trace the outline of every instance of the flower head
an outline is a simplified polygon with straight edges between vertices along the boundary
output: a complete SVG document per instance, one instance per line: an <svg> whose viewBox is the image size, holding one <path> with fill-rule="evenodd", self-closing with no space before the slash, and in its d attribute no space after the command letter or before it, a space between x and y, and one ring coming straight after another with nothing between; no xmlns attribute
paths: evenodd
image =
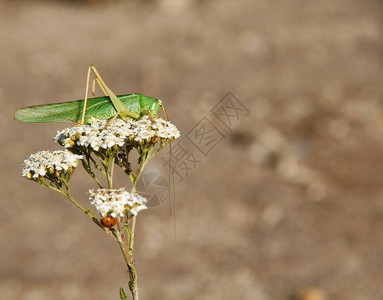
<svg viewBox="0 0 383 300"><path fill-rule="evenodd" d="M180 133L176 127L176 126L171 123L160 118L152 119L146 116L136 121L133 127L134 135L134 141L139 143L143 141L146 142L152 142L157 143L155 142L159 139L174 140L180 136Z"/></svg>
<svg viewBox="0 0 383 300"><path fill-rule="evenodd" d="M40 180L44 178L51 180L52 179L58 179L64 176L68 177L72 174L74 170L78 165L78 159L82 159L82 155L76 155L66 150L64 151L61 150L57 151L41 151L31 155L28 159L24 160L22 172L22 177L36 181Z"/></svg>
<svg viewBox="0 0 383 300"><path fill-rule="evenodd" d="M116 146L119 147L124 146L126 138L133 132L129 129L131 124L118 119L108 125L106 120L96 122L90 125L86 124L65 129L61 131L58 131L54 139L58 143L66 148L89 148L94 151L99 151L103 149L109 149Z"/></svg>
<svg viewBox="0 0 383 300"><path fill-rule="evenodd" d="M139 211L143 210L147 208L145 204L147 200L137 194L132 194L128 192L123 188L118 189L105 189L89 190L89 199L91 204L95 206L97 210L101 215L103 217L110 216L115 218L116 216L124 217L127 212L129 212L133 215L137 215Z"/></svg>
<svg viewBox="0 0 383 300"><path fill-rule="evenodd" d="M128 145L135 146L136 144L151 143L156 143L159 139L164 140L173 140L179 137L180 133L173 124L160 118L154 119L144 116L143 118L126 122L120 119L118 119L109 124L106 120L99 121L90 125L86 124L65 129L57 132L54 140L66 148L78 148L83 150L87 148L97 152L103 149L110 149L114 147L121 148Z"/></svg>

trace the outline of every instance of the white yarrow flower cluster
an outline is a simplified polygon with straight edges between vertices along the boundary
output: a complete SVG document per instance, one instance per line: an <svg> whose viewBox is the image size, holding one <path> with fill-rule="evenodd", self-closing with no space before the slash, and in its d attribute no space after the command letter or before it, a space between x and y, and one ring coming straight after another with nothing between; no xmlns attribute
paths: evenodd
<svg viewBox="0 0 383 300"><path fill-rule="evenodd" d="M31 155L28 159L24 160L22 172L22 177L35 180L48 174L55 174L55 172L59 171L59 173L64 172L73 171L78 165L78 159L82 159L82 155L76 155L66 150L64 151L60 150L58 151L40 151L36 153Z"/></svg>
<svg viewBox="0 0 383 300"><path fill-rule="evenodd" d="M111 148L115 146L122 147L127 144L137 142L137 143L148 142L155 142L159 139L174 139L179 138L180 134L176 126L169 122L159 118L151 120L148 116L146 116L138 120L131 120L127 122L120 119L118 119L108 125L109 121L99 121L90 125L86 124L65 129L57 132L54 140L66 148L77 147L89 147L95 151L99 151L100 148L105 149Z"/></svg>
<svg viewBox="0 0 383 300"><path fill-rule="evenodd" d="M103 120L90 125L86 124L65 129L57 132L57 134L54 138L55 141L66 148L70 148L76 146L85 147L89 147L98 152L100 148L106 149L111 148L116 145L121 147L125 144L125 140L131 133L130 124L120 120L116 120L108 126L108 121Z"/></svg>
<svg viewBox="0 0 383 300"><path fill-rule="evenodd" d="M178 130L175 125L168 121L166 121L160 118L154 119L150 119L147 115L139 120L135 121L133 128L135 138L133 139L137 142L141 142L143 140L148 141L153 138L168 139L176 139L180 136L180 132Z"/></svg>
<svg viewBox="0 0 383 300"><path fill-rule="evenodd" d="M146 199L137 194L132 194L128 192L123 188L118 189L105 189L89 190L89 199L91 204L95 206L97 210L101 215L103 217L110 216L115 218L118 216L124 217L125 213L129 210L132 215L137 215L139 211L147 209L145 204L147 201Z"/></svg>

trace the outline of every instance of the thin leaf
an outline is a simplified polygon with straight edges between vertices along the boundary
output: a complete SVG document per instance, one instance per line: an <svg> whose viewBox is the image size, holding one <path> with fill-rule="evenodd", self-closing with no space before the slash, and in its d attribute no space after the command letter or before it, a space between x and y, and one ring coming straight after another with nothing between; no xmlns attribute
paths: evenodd
<svg viewBox="0 0 383 300"><path fill-rule="evenodd" d="M127 296L122 287L120 289L120 299L123 300L128 300Z"/></svg>

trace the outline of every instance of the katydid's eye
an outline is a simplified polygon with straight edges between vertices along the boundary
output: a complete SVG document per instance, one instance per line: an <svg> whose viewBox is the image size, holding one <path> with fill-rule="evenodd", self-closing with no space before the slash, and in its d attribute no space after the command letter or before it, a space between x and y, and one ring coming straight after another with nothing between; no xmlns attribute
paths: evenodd
<svg viewBox="0 0 383 300"><path fill-rule="evenodd" d="M117 222L117 219L115 218L109 217L105 217L100 220L100 221L103 226L110 228L114 226Z"/></svg>

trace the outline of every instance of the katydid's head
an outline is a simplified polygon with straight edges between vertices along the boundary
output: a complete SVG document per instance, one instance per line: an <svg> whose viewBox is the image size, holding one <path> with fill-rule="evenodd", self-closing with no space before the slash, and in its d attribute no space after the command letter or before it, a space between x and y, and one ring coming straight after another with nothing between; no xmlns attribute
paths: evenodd
<svg viewBox="0 0 383 300"><path fill-rule="evenodd" d="M141 109L143 112L147 112L151 114L152 116L156 117L158 113L159 108L162 106L162 101L156 98L147 96L141 95L140 99Z"/></svg>
<svg viewBox="0 0 383 300"><path fill-rule="evenodd" d="M162 101L160 99L154 98L154 100L149 109L150 113L155 116L157 116L159 108L162 106L163 106Z"/></svg>

